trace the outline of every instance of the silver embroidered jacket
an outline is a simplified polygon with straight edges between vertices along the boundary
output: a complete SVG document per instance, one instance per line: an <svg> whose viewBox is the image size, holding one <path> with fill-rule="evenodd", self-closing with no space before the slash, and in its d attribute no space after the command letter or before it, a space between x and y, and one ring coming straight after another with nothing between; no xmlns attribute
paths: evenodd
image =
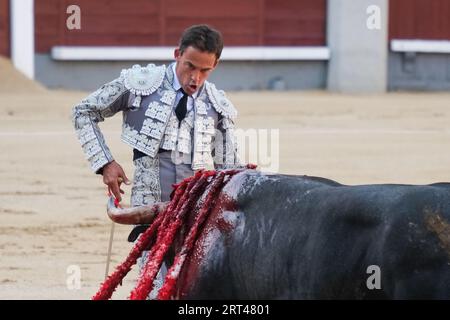
<svg viewBox="0 0 450 320"><path fill-rule="evenodd" d="M193 113L179 127L173 109L176 97L176 92L172 85L174 77L172 67L149 65L143 67L135 64L132 68L122 70L120 77L104 85L73 108L73 122L86 157L90 162L92 170L96 172L106 164L112 161L113 157L99 128L98 123L120 111L124 113L121 139L130 146L154 158L157 154L160 147L169 150L174 150L176 146L181 153L192 153L192 170L216 167L216 169L232 167L239 165L236 153L236 142L234 134L234 119L237 115L237 111L221 90L217 90L214 84L205 81L194 103Z"/></svg>

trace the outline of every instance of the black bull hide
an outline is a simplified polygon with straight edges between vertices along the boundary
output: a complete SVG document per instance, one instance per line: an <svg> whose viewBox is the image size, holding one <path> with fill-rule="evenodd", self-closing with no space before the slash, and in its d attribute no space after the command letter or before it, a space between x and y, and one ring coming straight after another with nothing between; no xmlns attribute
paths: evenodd
<svg viewBox="0 0 450 320"><path fill-rule="evenodd" d="M193 253L180 274L177 297L192 299L410 299L418 298L431 299L450 298L450 184L442 183L422 186L393 184L346 186L327 179L304 176L268 175L249 170L234 176L223 190L196 243Z"/></svg>

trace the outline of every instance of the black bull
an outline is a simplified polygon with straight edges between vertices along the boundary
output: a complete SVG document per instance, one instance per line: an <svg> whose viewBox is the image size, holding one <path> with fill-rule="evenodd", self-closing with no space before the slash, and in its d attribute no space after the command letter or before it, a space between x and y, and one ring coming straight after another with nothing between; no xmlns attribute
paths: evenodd
<svg viewBox="0 0 450 320"><path fill-rule="evenodd" d="M416 298L431 299L450 298L450 184L442 183L422 186L393 184L348 186L327 179L304 176L266 175L249 170L233 177L223 190L197 241L192 255L185 264L178 282L178 298L203 299L410 299Z"/></svg>

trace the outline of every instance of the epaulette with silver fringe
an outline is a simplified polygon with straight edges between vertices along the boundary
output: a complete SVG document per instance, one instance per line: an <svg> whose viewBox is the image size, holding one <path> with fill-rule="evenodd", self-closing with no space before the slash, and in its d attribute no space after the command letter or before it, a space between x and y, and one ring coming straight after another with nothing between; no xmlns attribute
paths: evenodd
<svg viewBox="0 0 450 320"><path fill-rule="evenodd" d="M234 106L231 102L226 96L224 90L218 90L213 83L205 82L206 89L209 99L213 105L217 112L218 112L224 117L233 119L237 117L237 111Z"/></svg>
<svg viewBox="0 0 450 320"><path fill-rule="evenodd" d="M149 64L145 67L141 67L141 66L137 64L132 66L132 68L122 70L121 74L121 78L123 79L125 87L134 95L135 95L135 99L132 106L138 108L140 105L143 96L147 96L151 94L157 90L160 86L164 78L166 69L165 65L157 66L153 64Z"/></svg>

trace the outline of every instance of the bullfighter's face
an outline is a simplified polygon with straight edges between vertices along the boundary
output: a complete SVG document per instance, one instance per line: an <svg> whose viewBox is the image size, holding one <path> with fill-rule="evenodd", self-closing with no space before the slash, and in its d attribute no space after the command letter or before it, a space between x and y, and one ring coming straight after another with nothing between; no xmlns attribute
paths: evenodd
<svg viewBox="0 0 450 320"><path fill-rule="evenodd" d="M179 48L175 49L176 69L176 73L182 89L189 95L194 94L202 85L216 66L218 62L214 53L203 52L189 45L182 53Z"/></svg>

